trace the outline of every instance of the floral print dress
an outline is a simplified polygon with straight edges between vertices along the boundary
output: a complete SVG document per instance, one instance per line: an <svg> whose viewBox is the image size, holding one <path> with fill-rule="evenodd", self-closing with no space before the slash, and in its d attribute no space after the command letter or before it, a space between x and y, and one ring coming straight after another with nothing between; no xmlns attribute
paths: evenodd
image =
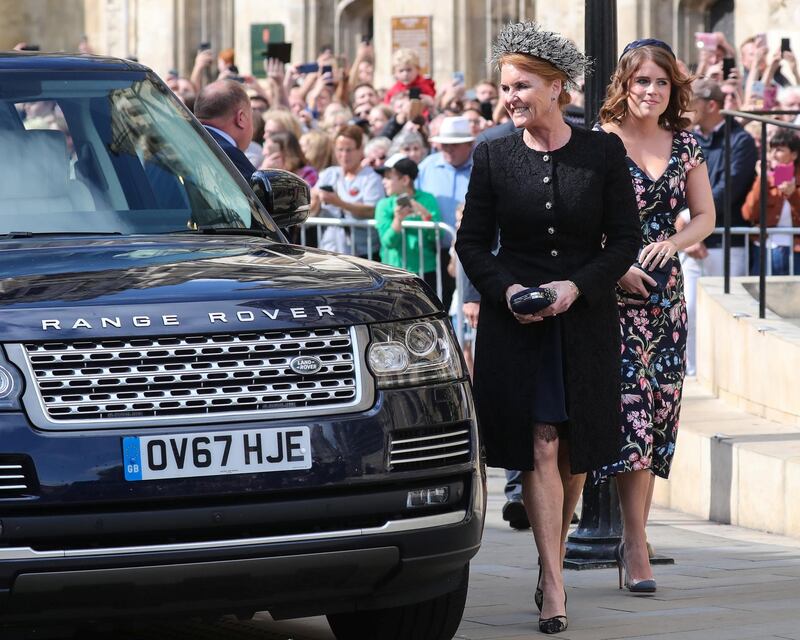
<svg viewBox="0 0 800 640"><path fill-rule="evenodd" d="M593 472L595 483L618 473L648 469L656 475L667 478L675 448L685 368L685 351L687 332L687 315L680 264L676 255L673 259L672 274L664 291L653 294L644 301L631 299L621 288L617 290L622 337L622 398L621 453L619 461ZM664 173L654 181L631 159L627 158L641 220L644 246L668 238L676 233L675 222L678 215L687 206L685 189L688 172L705 161L700 146L691 133L680 130L674 134L670 159Z"/></svg>

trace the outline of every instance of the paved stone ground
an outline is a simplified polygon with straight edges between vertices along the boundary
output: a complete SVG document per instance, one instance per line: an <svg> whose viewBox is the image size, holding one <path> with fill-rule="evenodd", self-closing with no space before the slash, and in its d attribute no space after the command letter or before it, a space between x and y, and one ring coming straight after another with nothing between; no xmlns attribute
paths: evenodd
<svg viewBox="0 0 800 640"><path fill-rule="evenodd" d="M800 640L800 541L735 527L714 524L672 511L654 510L648 537L659 553L674 557L676 565L655 567L659 591L652 596L634 596L617 588L617 570L567 571L565 577L568 596L569 629L558 637L573 640L639 639L656 640L736 640L779 638ZM490 498L483 546L472 565L470 591L464 619L456 637L470 640L539 638L535 605L532 601L536 571L536 557L530 532L512 532L500 518L502 479L497 470L490 470Z"/></svg>
<svg viewBox="0 0 800 640"><path fill-rule="evenodd" d="M655 567L659 591L653 596L634 596L618 589L616 569L566 572L570 628L558 638L576 640L644 639L649 640L757 640L778 638L800 640L800 541L730 526L713 524L671 511L655 509L648 536L658 552L675 557L676 565ZM490 496L483 546L472 565L469 597L464 619L456 637L461 640L520 640L542 637L537 628L537 614L532 599L536 574L536 556L531 532L514 532L501 519L503 475L499 469L489 469ZM215 624L189 623L159 625L131 634L115 632L114 640L224 640L334 640L325 619L320 617L276 623L262 613L254 621L242 623L226 619Z"/></svg>

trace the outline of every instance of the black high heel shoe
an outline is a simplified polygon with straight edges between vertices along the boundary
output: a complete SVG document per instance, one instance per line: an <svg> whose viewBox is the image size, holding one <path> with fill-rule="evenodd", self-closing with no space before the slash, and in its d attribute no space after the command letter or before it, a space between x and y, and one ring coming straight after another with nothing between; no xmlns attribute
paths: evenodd
<svg viewBox="0 0 800 640"><path fill-rule="evenodd" d="M539 618L539 631L545 634L556 634L565 631L568 626L568 620L566 615L559 615L544 619ZM564 590L564 599L565 609L566 611L567 598L567 594Z"/></svg>
<svg viewBox="0 0 800 640"><path fill-rule="evenodd" d="M619 589L623 589L623 586L633 593L655 593L657 589L655 579L650 579L640 580L635 582L631 582L628 577L628 572L624 557L624 543L620 542L616 548L615 553L617 563L619 578ZM624 582L623 579L623 570L624 572Z"/></svg>
<svg viewBox="0 0 800 640"><path fill-rule="evenodd" d="M542 570L541 560L539 560L539 569L536 588L534 596L534 601L540 613L541 612L543 603L543 592L541 588Z"/></svg>

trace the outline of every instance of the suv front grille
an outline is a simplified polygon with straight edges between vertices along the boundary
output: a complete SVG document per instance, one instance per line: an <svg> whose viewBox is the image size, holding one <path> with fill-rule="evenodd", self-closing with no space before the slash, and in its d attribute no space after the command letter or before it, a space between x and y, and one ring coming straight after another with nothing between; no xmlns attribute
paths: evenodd
<svg viewBox="0 0 800 640"><path fill-rule="evenodd" d="M444 427L422 428L397 431L392 434L389 460L391 470L398 471L417 470L461 463L469 461L471 449L470 426L464 423Z"/></svg>
<svg viewBox="0 0 800 640"><path fill-rule="evenodd" d="M280 412L289 410L338 408L356 404L359 399L359 361L355 354L354 335L346 328L274 331L253 333L88 340L24 344L25 356L48 421L66 423L73 421L124 420L214 414ZM299 356L317 358L322 365L317 372L296 373L289 365Z"/></svg>

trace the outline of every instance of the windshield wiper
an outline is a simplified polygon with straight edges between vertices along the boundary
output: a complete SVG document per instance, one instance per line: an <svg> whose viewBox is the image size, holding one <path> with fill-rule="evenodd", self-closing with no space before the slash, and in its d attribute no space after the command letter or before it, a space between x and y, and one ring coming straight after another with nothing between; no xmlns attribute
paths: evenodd
<svg viewBox="0 0 800 640"><path fill-rule="evenodd" d="M195 229L191 229L169 232L170 233L191 233L208 234L231 235L238 235L255 236L265 238L270 237L270 231L266 229L262 230L238 227L227 227L207 226L199 226Z"/></svg>
<svg viewBox="0 0 800 640"><path fill-rule="evenodd" d="M28 238L46 236L65 236L86 235L97 236L118 235L122 235L122 233L117 231L107 231L103 232L91 231L62 231L42 232L20 231L12 231L4 234L0 234L0 238Z"/></svg>

